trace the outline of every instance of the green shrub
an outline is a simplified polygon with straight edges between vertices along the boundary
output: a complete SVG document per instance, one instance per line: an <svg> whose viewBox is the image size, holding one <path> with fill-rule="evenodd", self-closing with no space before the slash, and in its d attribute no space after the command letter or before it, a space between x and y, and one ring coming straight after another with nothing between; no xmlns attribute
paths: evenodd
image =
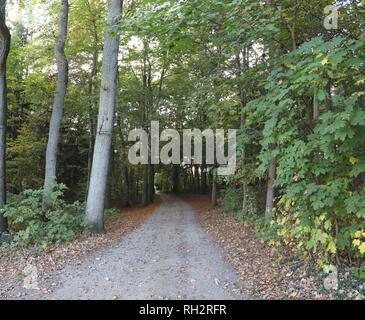
<svg viewBox="0 0 365 320"><path fill-rule="evenodd" d="M242 201L241 192L238 188L227 187L226 189L222 190L221 212L226 215L236 216L237 212L241 209L242 205Z"/></svg>
<svg viewBox="0 0 365 320"><path fill-rule="evenodd" d="M257 217L259 211L257 207L257 202L255 196L252 191L249 189L246 196L246 207L242 209L243 202L243 198L241 189L229 187L222 191L221 212L226 215L229 215L234 217L241 222L245 222Z"/></svg>
<svg viewBox="0 0 365 320"><path fill-rule="evenodd" d="M79 202L68 204L63 199L63 194L66 189L65 185L60 184L55 187L55 191L50 195L53 204L51 208L42 208L42 202L43 190L26 190L18 196L12 198L3 210L4 214L8 219L11 232L14 233L14 242L19 245L23 246L34 245L39 247L43 247L50 243L68 242L75 238L77 235L86 230L86 223L84 219L84 205Z"/></svg>
<svg viewBox="0 0 365 320"><path fill-rule="evenodd" d="M105 222L106 224L116 220L121 216L121 213L119 209L114 208L110 208L110 209L105 210L104 216L105 218Z"/></svg>

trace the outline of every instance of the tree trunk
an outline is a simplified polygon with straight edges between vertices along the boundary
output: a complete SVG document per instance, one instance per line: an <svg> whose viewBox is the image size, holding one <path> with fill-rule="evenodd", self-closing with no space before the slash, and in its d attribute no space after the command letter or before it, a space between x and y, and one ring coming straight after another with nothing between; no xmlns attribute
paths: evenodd
<svg viewBox="0 0 365 320"><path fill-rule="evenodd" d="M206 165L204 160L203 163L201 167L201 192L202 194L206 194L207 192L207 178Z"/></svg>
<svg viewBox="0 0 365 320"><path fill-rule="evenodd" d="M64 52L65 45L67 38L68 15L69 7L68 0L61 0L61 5L58 18L59 34L55 47L55 54L58 72L56 92L55 91L52 113L49 129L49 133L46 154L46 160L43 201L44 205L48 206L52 205L49 195L53 190L56 181L57 155L61 124L68 79L68 62Z"/></svg>
<svg viewBox="0 0 365 320"><path fill-rule="evenodd" d="M94 107L92 99L93 89L93 81L97 74L97 70L98 52L96 47L93 52L92 70L91 71L88 80L88 86L89 108L89 141L88 164L88 173L87 188L86 193L87 195L90 181L91 168L92 166L93 152L95 143L96 129L94 117Z"/></svg>
<svg viewBox="0 0 365 320"><path fill-rule="evenodd" d="M112 187L113 179L114 163L114 159L113 144L111 147L109 162L108 167L107 181L105 195L105 201L104 208L106 209L110 209L112 206Z"/></svg>
<svg viewBox="0 0 365 320"><path fill-rule="evenodd" d="M242 52L241 49L236 55L236 61L237 69L236 74L239 81L239 89L240 107L238 111L238 116L240 116L240 130L243 132L246 119L244 109L246 102L245 94L243 86L240 81L242 75L242 70L243 72L240 54L242 53L243 59L243 66L245 69L248 65L246 57L248 53L245 47ZM247 209L247 188L248 190L247 183L247 178L243 175L242 192L243 199L242 202L242 209L245 210ZM243 170L245 167L245 158L246 152L244 144L241 150L242 166Z"/></svg>
<svg viewBox="0 0 365 320"><path fill-rule="evenodd" d="M274 185L276 173L276 162L274 158L270 163L269 166L268 180L267 187L266 204L265 215L265 219L269 221L271 220L273 207L274 207Z"/></svg>
<svg viewBox="0 0 365 320"><path fill-rule="evenodd" d="M133 178L132 174L129 176L128 166L126 162L123 165L123 172L124 188L125 198L124 205L125 207L129 207L132 205L131 198L131 190L130 186L134 184L133 183L132 178ZM132 183L129 182L132 181Z"/></svg>
<svg viewBox="0 0 365 320"><path fill-rule="evenodd" d="M99 111L92 167L86 207L86 217L93 233L101 233L104 229L104 205L111 145L114 113L116 101L118 56L119 46L118 21L122 11L122 0L108 0L108 12L107 25L109 26L105 32L105 40L103 53L102 76L100 95Z"/></svg>
<svg viewBox="0 0 365 320"><path fill-rule="evenodd" d="M150 164L146 164L144 165L143 166L143 185L142 202L143 206L147 206L149 202L148 196L149 190L149 170Z"/></svg>
<svg viewBox="0 0 365 320"><path fill-rule="evenodd" d="M212 174L212 183L211 200L211 205L213 208L217 206L217 190L216 175L214 171Z"/></svg>
<svg viewBox="0 0 365 320"><path fill-rule="evenodd" d="M242 198L243 196L242 204L242 208L245 212L247 210L247 206L248 194L247 195L248 189L248 184L247 179L244 175L243 177L242 190ZM242 147L241 152L242 162L242 166L244 169L245 163L245 155L246 157L245 147Z"/></svg>
<svg viewBox="0 0 365 320"><path fill-rule="evenodd" d="M178 193L179 191L179 177L180 169L180 165L173 165L173 193Z"/></svg>
<svg viewBox="0 0 365 320"><path fill-rule="evenodd" d="M153 164L152 163L149 167L149 188L148 197L149 203L153 203L154 202L154 198L155 192L154 184L155 168Z"/></svg>
<svg viewBox="0 0 365 320"><path fill-rule="evenodd" d="M134 187L135 185L135 189L136 191L134 195L136 201L137 201L141 200L139 198L139 175L137 171L136 174L136 181Z"/></svg>
<svg viewBox="0 0 365 320"><path fill-rule="evenodd" d="M94 45L91 70L88 79L88 86L89 108L89 141L88 164L88 171L86 191L86 198L87 196L89 187L93 156L94 147L95 143L96 129L96 116L94 116L94 103L92 100L94 81L97 75L98 69L98 58L99 54L98 49L98 42L99 38L98 33L97 24L95 16L95 10L93 10L89 1L90 0L86 0L86 4L89 12L92 26L92 30Z"/></svg>
<svg viewBox="0 0 365 320"><path fill-rule="evenodd" d="M199 165L194 165L194 172L195 188L195 193L199 194L201 191L200 179L199 172Z"/></svg>
<svg viewBox="0 0 365 320"><path fill-rule="evenodd" d="M247 183L248 182L244 181L242 187L242 192L243 196L242 205L243 210L247 210L248 194L247 195L248 191Z"/></svg>
<svg viewBox="0 0 365 320"><path fill-rule="evenodd" d="M190 168L191 185L192 189L192 193L195 194L196 192L195 178L194 175L193 165L191 165Z"/></svg>
<svg viewBox="0 0 365 320"><path fill-rule="evenodd" d="M123 205L124 207L128 207L132 206L131 196L131 192L133 192L133 170L129 176L128 162L128 159L125 159L122 151L122 166L123 186L121 196L123 200ZM125 144L123 134L121 130L121 120L118 116L117 121L118 125L120 134L119 133L121 145L125 148ZM123 196L123 192L124 190L124 194Z"/></svg>
<svg viewBox="0 0 365 320"><path fill-rule="evenodd" d="M6 0L0 0L0 69L0 209L4 208L6 201L6 167L5 163L6 157L6 129L7 97L6 65L9 51L10 47L10 33L5 21L5 14ZM0 212L0 233L6 231L8 227L7 224L7 219Z"/></svg>

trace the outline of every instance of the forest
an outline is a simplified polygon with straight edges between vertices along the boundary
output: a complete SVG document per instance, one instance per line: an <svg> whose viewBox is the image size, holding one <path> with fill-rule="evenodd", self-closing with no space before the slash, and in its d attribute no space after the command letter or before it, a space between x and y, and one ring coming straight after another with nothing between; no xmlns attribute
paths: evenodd
<svg viewBox="0 0 365 320"><path fill-rule="evenodd" d="M359 0L72 0L0 0L0 279L0 300L5 291L5 279L15 267L1 264L22 260L19 255L37 255L88 239L98 239L112 233L109 228L125 224L124 213L143 217L139 223L155 218L153 210L168 210L171 216L188 209L182 201L190 202L193 208L207 219L219 219L215 231L228 234L234 229L223 229L225 221L235 224L240 235L247 229L268 250L280 250L317 274L329 268L347 274L358 292L347 297L347 291L336 298L365 298L365 0ZM236 130L236 167L233 174L219 175L221 164L203 151L200 161L153 162L153 147L139 148L146 162L130 163L129 154L138 139L131 142L130 131L142 128L150 140L156 120L160 130L173 129L181 133L186 129ZM190 218L176 220L176 228L189 228ZM227 254L233 259L235 254L248 248L239 246ZM156 233L163 232L165 226L156 221ZM170 139L166 137L157 147L160 152ZM289 298L300 298L300 294L292 290ZM203 150L207 149L208 139L203 139ZM331 288L338 293L337 281Z"/></svg>

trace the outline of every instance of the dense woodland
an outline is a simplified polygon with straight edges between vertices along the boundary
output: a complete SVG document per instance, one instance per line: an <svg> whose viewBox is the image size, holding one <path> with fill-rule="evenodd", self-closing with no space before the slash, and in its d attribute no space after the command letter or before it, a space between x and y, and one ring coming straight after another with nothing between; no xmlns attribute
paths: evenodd
<svg viewBox="0 0 365 320"><path fill-rule="evenodd" d="M84 230L103 232L104 209L152 203L155 197L155 187L162 192L211 194L212 206L218 206L223 214L233 215L242 222L252 222L271 243L283 245L305 259L311 259L321 266L331 263L356 267L359 276L365 276L365 4L362 0L338 0L338 28L324 28L325 6L335 4L328 0L297 1L277 0L191 0L187 1L151 0L56 0L52 1L32 0L7 1L0 0L0 200L0 232L10 231L15 244L40 246L49 242L68 241ZM133 142L128 142L128 132L135 127L148 130L152 120L159 120L161 128L238 129L237 146L237 170L233 176L217 176L215 165L182 164L178 165L130 165L127 156Z"/></svg>

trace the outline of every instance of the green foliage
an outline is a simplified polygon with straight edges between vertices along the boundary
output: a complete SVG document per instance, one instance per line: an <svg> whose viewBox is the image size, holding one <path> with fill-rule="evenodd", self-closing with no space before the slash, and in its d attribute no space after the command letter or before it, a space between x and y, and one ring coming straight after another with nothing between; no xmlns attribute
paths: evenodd
<svg viewBox="0 0 365 320"><path fill-rule="evenodd" d="M116 220L121 216L120 210L119 210L115 208L109 208L111 209L106 209L104 213L105 217L105 223L107 224Z"/></svg>
<svg viewBox="0 0 365 320"><path fill-rule="evenodd" d="M241 188L227 187L221 193L222 200L220 209L223 214L229 215L234 217L242 223L252 221L258 218L259 212L256 195L251 188L247 189L245 204L245 207L243 207L243 194Z"/></svg>
<svg viewBox="0 0 365 320"><path fill-rule="evenodd" d="M241 193L239 189L231 187L229 187L221 191L222 195L222 199L221 210L224 214L229 215L236 215L237 213L240 209L242 201Z"/></svg>
<svg viewBox="0 0 365 320"><path fill-rule="evenodd" d="M86 230L86 224L84 220L84 206L79 201L72 204L67 203L62 199L66 187L59 183L56 187L54 192L50 195L53 202L52 208L43 208L42 203L43 190L26 190L19 195L12 198L2 211L8 219L10 228L14 235L14 242L22 246L34 245L39 247L43 247L50 243L68 242L75 238L77 235Z"/></svg>
<svg viewBox="0 0 365 320"><path fill-rule="evenodd" d="M365 280L365 262L363 263L362 263L360 267L356 268L353 269L353 274L358 278L362 280Z"/></svg>
<svg viewBox="0 0 365 320"><path fill-rule="evenodd" d="M303 256L314 256L320 265L338 258L343 253L364 257L351 242L355 232L364 226L364 185L358 182L359 176L365 169L364 165L365 157L363 138L365 133L365 112L358 95L361 86L348 88L348 81L355 79L364 79L363 65L365 60L361 41L348 40L341 37L336 37L327 42L321 38L314 38L280 59L281 64L274 68L266 85L267 94L249 103L249 108L252 112L249 125L259 122L264 124L260 141L261 149L259 154L260 164L257 168L258 174L264 175L272 157L276 157L277 167L277 177L275 183L282 193L277 204L273 227L280 226L278 233L285 245L292 247ZM305 117L308 108L311 112L312 98L304 95L317 95L320 105L320 118L315 122ZM329 83L337 88L330 97L326 87ZM309 100L309 105L302 100Z"/></svg>

